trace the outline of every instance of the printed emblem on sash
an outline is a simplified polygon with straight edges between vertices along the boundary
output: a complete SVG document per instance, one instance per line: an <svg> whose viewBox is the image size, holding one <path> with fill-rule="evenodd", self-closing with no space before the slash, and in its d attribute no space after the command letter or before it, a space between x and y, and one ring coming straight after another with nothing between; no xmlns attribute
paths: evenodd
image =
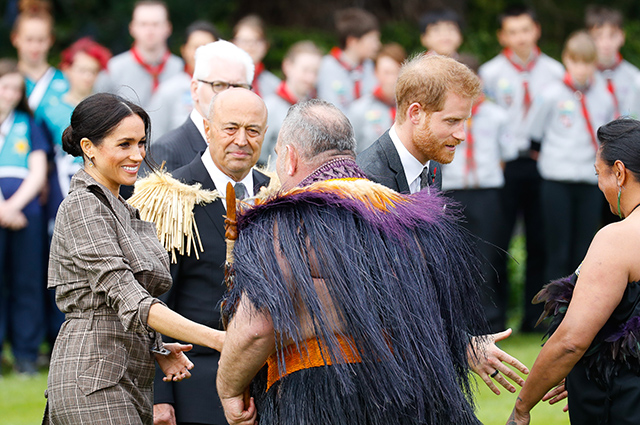
<svg viewBox="0 0 640 425"><path fill-rule="evenodd" d="M561 101L558 105L560 121L566 128L570 128L573 124L573 116L576 109L576 103L572 100L568 100L566 101Z"/></svg>
<svg viewBox="0 0 640 425"><path fill-rule="evenodd" d="M498 89L502 99L503 104L510 108L513 103L513 88L510 83L508 79L502 78L498 82Z"/></svg>
<svg viewBox="0 0 640 425"><path fill-rule="evenodd" d="M14 144L13 149L15 153L21 156L25 156L29 153L30 147L28 141L25 139L18 139Z"/></svg>

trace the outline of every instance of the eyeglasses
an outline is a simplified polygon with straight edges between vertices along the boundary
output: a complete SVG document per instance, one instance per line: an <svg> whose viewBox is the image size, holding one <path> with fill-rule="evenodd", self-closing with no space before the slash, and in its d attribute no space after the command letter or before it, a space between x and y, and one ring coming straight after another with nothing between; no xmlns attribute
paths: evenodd
<svg viewBox="0 0 640 425"><path fill-rule="evenodd" d="M199 82L204 83L210 85L214 93L219 93L232 87L237 88L242 88L250 90L252 89L252 85L243 83L231 83L223 81L207 81L198 79Z"/></svg>

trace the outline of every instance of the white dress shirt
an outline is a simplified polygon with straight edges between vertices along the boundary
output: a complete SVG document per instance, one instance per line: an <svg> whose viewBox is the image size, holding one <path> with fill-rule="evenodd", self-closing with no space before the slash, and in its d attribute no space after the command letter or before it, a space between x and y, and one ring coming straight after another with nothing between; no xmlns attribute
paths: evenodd
<svg viewBox="0 0 640 425"><path fill-rule="evenodd" d="M208 139L207 139L205 130L204 125L204 119L200 113L194 108L191 112L190 114L190 118L207 144L208 144Z"/></svg>
<svg viewBox="0 0 640 425"><path fill-rule="evenodd" d="M213 161L209 148L208 146L201 158L205 167L207 170L216 188L222 196L222 203L226 211L226 191L227 183L230 182L235 186L237 182L220 170ZM254 191L253 174L251 170L243 180L239 181L246 187L247 197L254 197Z"/></svg>
<svg viewBox="0 0 640 425"><path fill-rule="evenodd" d="M429 161L425 164L423 164L411 154L401 141L395 129L395 125L390 128L389 135L397 151L401 161L410 190L411 194L421 191L420 184L420 176L423 170L424 169L429 167Z"/></svg>

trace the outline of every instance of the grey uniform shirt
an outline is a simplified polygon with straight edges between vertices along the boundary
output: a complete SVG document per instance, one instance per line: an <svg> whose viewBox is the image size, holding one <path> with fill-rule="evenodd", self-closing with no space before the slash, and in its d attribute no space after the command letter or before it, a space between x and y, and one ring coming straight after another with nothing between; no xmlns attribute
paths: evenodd
<svg viewBox="0 0 640 425"><path fill-rule="evenodd" d="M631 92L629 96L629 116L635 119L640 118L640 74L634 78L634 83Z"/></svg>
<svg viewBox="0 0 640 425"><path fill-rule="evenodd" d="M255 92L264 99L274 93L277 89L281 82L279 78L268 70L264 70L254 77L254 81L252 83L253 87L253 91Z"/></svg>
<svg viewBox="0 0 640 425"><path fill-rule="evenodd" d="M500 163L501 159L500 147L502 138L508 123L508 114L503 108L490 101L485 100L478 108L476 112L472 117L466 140L457 146L454 158L451 163L442 165L442 190L456 190L480 188L501 188L504 184L504 177ZM476 167L469 167L467 160L469 154ZM469 144L470 140L473 144L471 151Z"/></svg>
<svg viewBox="0 0 640 425"><path fill-rule="evenodd" d="M556 181L597 184L597 177L594 171L594 166L596 151L582 111L580 96L561 81L556 81L549 84L535 100L524 128L532 139L541 141L541 149L538 160L538 169L544 179ZM584 94L591 124L594 132L601 126L612 120L614 115L613 100L601 79L595 79Z"/></svg>
<svg viewBox="0 0 640 425"><path fill-rule="evenodd" d="M395 118L395 106L390 106L379 99L372 94L368 94L353 102L349 109L348 116L352 124L357 142L356 153L360 153L376 141L386 130L392 126Z"/></svg>
<svg viewBox="0 0 640 425"><path fill-rule="evenodd" d="M278 135L285 117L289 109L292 104L274 92L272 94L264 98L264 101L268 111L268 119L267 123L268 127L267 132L262 147L259 162L266 165L268 162L273 169L274 167L277 156L274 149L276 145Z"/></svg>
<svg viewBox="0 0 640 425"><path fill-rule="evenodd" d="M108 63L107 70L101 72L94 88L94 92L107 92L119 95L141 106L146 109L149 105L153 92L153 78L149 72L141 65L136 61L130 50L111 58ZM160 84L184 70L184 63L181 58L174 55L170 55L159 77Z"/></svg>
<svg viewBox="0 0 640 425"><path fill-rule="evenodd" d="M325 55L322 60L319 71L317 84L318 98L332 103L346 113L348 112L348 108L355 99L355 82L360 80L360 97L372 93L377 83L374 73L374 65L372 61L368 59L363 62L361 69L358 67L351 69L345 68L336 58L331 55Z"/></svg>
<svg viewBox="0 0 640 425"><path fill-rule="evenodd" d="M152 129L152 142L156 140L161 136L171 130L178 127L187 119L193 108L193 101L191 95L191 76L185 72L180 72L167 80L161 84L153 95L147 110L152 122L151 131Z"/></svg>
<svg viewBox="0 0 640 425"><path fill-rule="evenodd" d="M604 84L607 85L609 80L611 80L614 96L614 102L617 101L618 111L620 116L638 116L637 105L634 107L634 98L636 89L636 82L640 75L640 70L636 67L623 59L617 66L611 69L603 70L598 71L596 75L604 80Z"/></svg>
<svg viewBox="0 0 640 425"><path fill-rule="evenodd" d="M524 80L528 80L528 89L533 103L540 92L552 81L561 80L564 74L564 67L555 60L542 53L538 57L535 64L530 72L521 72L512 65L505 55L501 53L480 67L479 74L482 80L487 97L506 110L508 114L508 123L502 140L504 144L502 148L503 160L508 161L514 160L530 149L530 143L528 135L524 130L525 113L524 104Z"/></svg>

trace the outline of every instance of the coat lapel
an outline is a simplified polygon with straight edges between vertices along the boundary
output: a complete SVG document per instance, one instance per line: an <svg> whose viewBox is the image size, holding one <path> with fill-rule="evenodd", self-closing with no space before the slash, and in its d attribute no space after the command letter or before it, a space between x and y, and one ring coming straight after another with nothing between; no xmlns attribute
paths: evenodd
<svg viewBox="0 0 640 425"><path fill-rule="evenodd" d="M410 189L407 181L405 172L398 153L387 131L380 139L384 154L388 163L389 167L395 174L395 178L398 190L401 193L409 193Z"/></svg>
<svg viewBox="0 0 640 425"><path fill-rule="evenodd" d="M224 216L227 214L221 200L217 200L204 206L204 210L211 220L213 225L224 239L225 234L224 223ZM217 189L214 184L201 159L201 155L198 155L194 160L191 168L193 180L201 184L204 189L213 190ZM219 192L224 196L227 189L223 188Z"/></svg>

